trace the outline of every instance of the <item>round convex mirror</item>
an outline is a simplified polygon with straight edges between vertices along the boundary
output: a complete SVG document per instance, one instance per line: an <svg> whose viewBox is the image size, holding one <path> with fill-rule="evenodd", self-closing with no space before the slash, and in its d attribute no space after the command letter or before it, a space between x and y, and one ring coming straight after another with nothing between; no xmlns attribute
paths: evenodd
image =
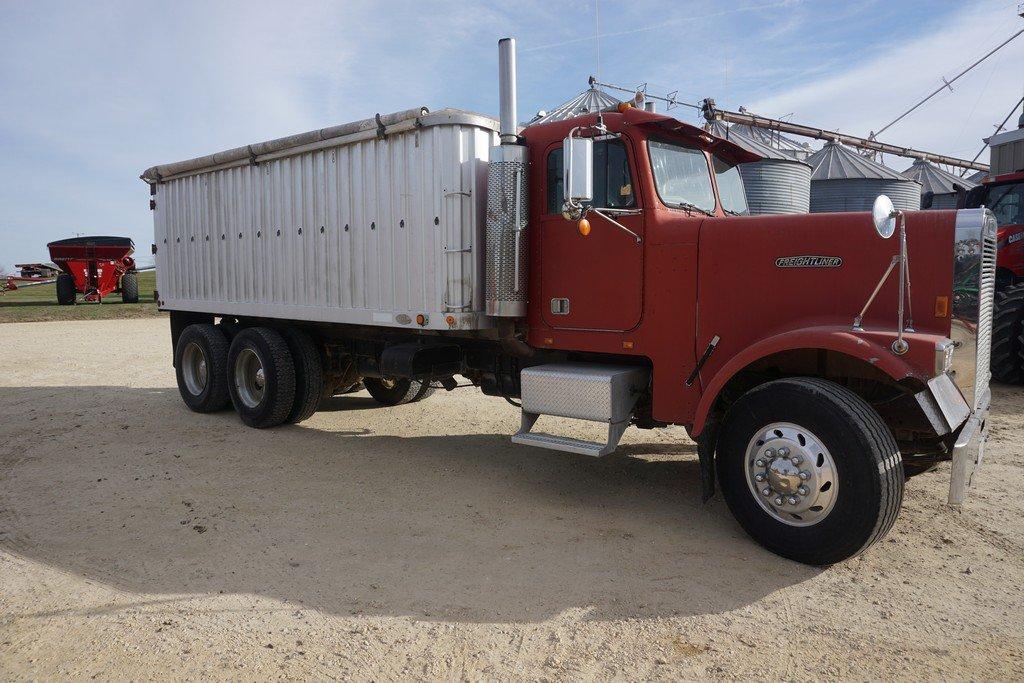
<svg viewBox="0 0 1024 683"><path fill-rule="evenodd" d="M876 230L880 237L887 239L893 235L896 225L896 219L894 206L890 198L884 194L878 196L874 202L872 212L873 222Z"/></svg>

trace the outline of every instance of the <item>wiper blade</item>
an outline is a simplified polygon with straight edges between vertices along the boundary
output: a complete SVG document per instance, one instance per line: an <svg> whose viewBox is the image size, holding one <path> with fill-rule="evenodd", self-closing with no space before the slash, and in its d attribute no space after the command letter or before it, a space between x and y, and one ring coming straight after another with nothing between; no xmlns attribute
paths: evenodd
<svg viewBox="0 0 1024 683"><path fill-rule="evenodd" d="M674 205L675 207L698 212L703 214L707 216L712 216L715 214L713 212L701 208L693 204L685 202L679 202Z"/></svg>

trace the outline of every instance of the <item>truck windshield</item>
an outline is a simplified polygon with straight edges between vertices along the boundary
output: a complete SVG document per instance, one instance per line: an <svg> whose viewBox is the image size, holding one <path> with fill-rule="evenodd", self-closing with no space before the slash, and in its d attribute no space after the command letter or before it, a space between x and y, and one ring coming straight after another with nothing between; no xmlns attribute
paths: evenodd
<svg viewBox="0 0 1024 683"><path fill-rule="evenodd" d="M733 215L749 215L742 178L737 167L717 157L714 157L713 166L715 171L721 204L725 213Z"/></svg>
<svg viewBox="0 0 1024 683"><path fill-rule="evenodd" d="M673 143L649 139L648 144L653 176L659 197L666 206L682 208L693 208L706 213L712 213L715 208L715 199L707 163L702 151Z"/></svg>

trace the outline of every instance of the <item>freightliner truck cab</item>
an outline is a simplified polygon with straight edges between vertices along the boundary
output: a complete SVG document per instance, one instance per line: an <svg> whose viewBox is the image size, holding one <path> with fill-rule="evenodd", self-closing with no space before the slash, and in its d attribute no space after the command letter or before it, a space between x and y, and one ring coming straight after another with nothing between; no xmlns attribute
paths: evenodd
<svg viewBox="0 0 1024 683"><path fill-rule="evenodd" d="M457 110L411 110L151 168L144 173L154 199L159 306L169 311L179 392L190 409L207 413L232 405L245 423L258 429L298 422L315 413L320 398L365 387L384 406L421 400L436 389L455 389L457 375L518 407L522 418L514 442L597 458L612 453L626 428L684 427L697 444L703 495L720 492L741 525L753 538L775 553L806 563L831 564L864 551L893 527L901 504L906 476L952 459L951 503L960 504L984 449L989 401L989 356L996 259L995 219L987 209L902 213L880 196L874 213L748 216L737 165L759 158L676 118L628 107L525 128L516 125L514 42L499 42L501 121ZM585 441L540 431L545 415L598 422L607 430L602 441Z"/></svg>

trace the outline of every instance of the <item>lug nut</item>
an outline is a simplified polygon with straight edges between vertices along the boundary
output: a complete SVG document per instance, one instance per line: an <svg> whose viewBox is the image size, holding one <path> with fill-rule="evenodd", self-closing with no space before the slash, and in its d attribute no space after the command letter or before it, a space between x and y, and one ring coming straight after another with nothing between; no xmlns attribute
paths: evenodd
<svg viewBox="0 0 1024 683"><path fill-rule="evenodd" d="M795 505L798 503L798 499L794 496L790 496L787 500L787 502L791 505Z"/></svg>
<svg viewBox="0 0 1024 683"><path fill-rule="evenodd" d="M805 486L802 486L798 487L797 492L802 496L807 495L808 491L808 490Z"/></svg>
<svg viewBox="0 0 1024 683"><path fill-rule="evenodd" d="M765 467L766 463L767 462L763 459L757 459L755 462L755 466L760 467Z"/></svg>
<svg viewBox="0 0 1024 683"><path fill-rule="evenodd" d="M762 490L762 494L765 496L769 496L771 493L771 489L767 487L763 489Z"/></svg>
<svg viewBox="0 0 1024 683"><path fill-rule="evenodd" d="M775 498L774 502L776 506L782 506L784 502L784 498L780 496Z"/></svg>
<svg viewBox="0 0 1024 683"><path fill-rule="evenodd" d="M801 463L802 459L799 455L795 455L791 458L791 462L795 465L799 465Z"/></svg>
<svg viewBox="0 0 1024 683"><path fill-rule="evenodd" d="M759 482L763 482L767 476L763 473L757 473L755 476L755 480Z"/></svg>
<svg viewBox="0 0 1024 683"><path fill-rule="evenodd" d="M765 456L771 458L775 456L775 450L771 448L768 448L765 452Z"/></svg>
<svg viewBox="0 0 1024 683"><path fill-rule="evenodd" d="M810 475L810 473L806 471L802 471L798 474L801 480L805 480L809 479Z"/></svg>
<svg viewBox="0 0 1024 683"><path fill-rule="evenodd" d="M786 457L789 453L789 449L785 447L783 447L778 450L778 454L782 457Z"/></svg>

